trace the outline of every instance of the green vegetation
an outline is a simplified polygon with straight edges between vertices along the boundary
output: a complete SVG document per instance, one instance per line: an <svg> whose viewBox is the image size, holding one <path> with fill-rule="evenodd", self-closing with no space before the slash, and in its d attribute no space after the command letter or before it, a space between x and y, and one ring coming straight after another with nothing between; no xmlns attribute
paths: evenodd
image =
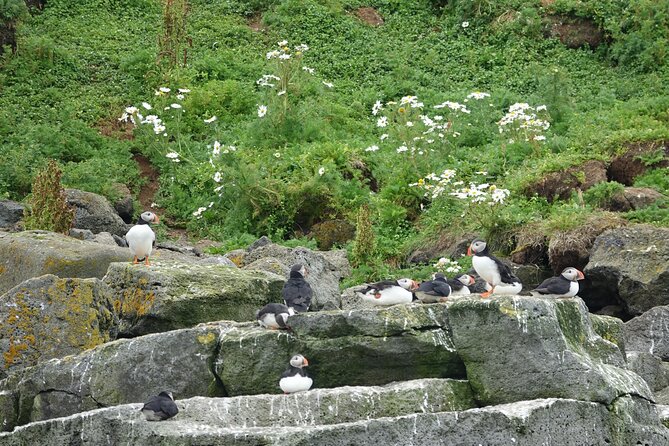
<svg viewBox="0 0 669 446"><path fill-rule="evenodd" d="M524 227L542 227L541 232L568 229L588 219L620 186L612 182L556 202L528 191L546 175L595 159L607 163L630 147L669 140L669 5L656 1L423 0L189 0L83 0L76 2L49 0L44 10L17 21L18 51L0 59L0 197L22 199L30 193L33 177L50 157L62 163L64 185L113 196L115 183L127 184L137 196L144 181L131 155L144 154L160 171L160 191L153 199L164 210L171 225L187 228L192 235L220 240L226 249L241 246L263 234L282 242L303 238L313 224L335 218L370 226L363 239L347 246L358 266L359 277L379 278L407 265L410 251L473 232L488 238L496 248L511 252ZM664 154L657 150L642 156L649 169L634 181L669 195ZM629 220L667 225L665 204L625 214ZM373 7L385 21L376 27L357 16L359 7ZM367 223L361 220L359 209L368 209ZM570 34L566 45L556 36ZM422 275L426 266L416 266L414 271ZM17 20L3 12L2 21Z"/></svg>
<svg viewBox="0 0 669 446"><path fill-rule="evenodd" d="M29 200L31 206L29 214L25 220L25 225L26 229L39 229L62 233L67 233L71 226L74 219L74 210L69 207L66 201L65 194L61 184L61 171L58 165L54 160L50 160L46 167L37 174L32 189L32 194Z"/></svg>

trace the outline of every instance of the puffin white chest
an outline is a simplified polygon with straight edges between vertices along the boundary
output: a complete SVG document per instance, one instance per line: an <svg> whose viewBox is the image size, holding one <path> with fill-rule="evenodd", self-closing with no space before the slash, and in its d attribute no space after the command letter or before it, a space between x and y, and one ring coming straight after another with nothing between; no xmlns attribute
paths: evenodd
<svg viewBox="0 0 669 446"><path fill-rule="evenodd" d="M563 295L563 297L572 297L576 296L579 290L579 286L578 282L574 281L570 281L569 290L568 292Z"/></svg>
<svg viewBox="0 0 669 446"><path fill-rule="evenodd" d="M399 286L393 286L379 291L375 294L372 292L364 295L364 299L367 301L377 305L392 305L406 303L411 303L413 299L413 296L411 292Z"/></svg>
<svg viewBox="0 0 669 446"><path fill-rule="evenodd" d="M451 293L453 295L467 295L471 294L471 293L470 289L466 286L463 286L461 289L457 290L453 289Z"/></svg>
<svg viewBox="0 0 669 446"><path fill-rule="evenodd" d="M131 253L139 258L143 258L146 256L150 256L155 238L155 234L148 224L144 225L136 225L131 228L126 235L126 239Z"/></svg>
<svg viewBox="0 0 669 446"><path fill-rule="evenodd" d="M474 268L478 275L491 285L495 286L501 283L501 276L499 272L498 265L490 257L486 256L478 256L474 255L472 259L472 264Z"/></svg>
<svg viewBox="0 0 669 446"><path fill-rule="evenodd" d="M279 385L282 391L286 393L293 393L305 391L309 390L313 384L313 380L307 376L303 376L297 374L287 377L281 378Z"/></svg>

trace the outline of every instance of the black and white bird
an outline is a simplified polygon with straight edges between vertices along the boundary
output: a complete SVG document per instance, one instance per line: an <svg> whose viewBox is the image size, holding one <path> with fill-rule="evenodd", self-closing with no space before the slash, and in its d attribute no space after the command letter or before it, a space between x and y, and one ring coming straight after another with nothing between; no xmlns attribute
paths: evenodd
<svg viewBox="0 0 669 446"><path fill-rule="evenodd" d="M468 286L475 284L475 279L471 276L467 274L464 274L456 278L447 280L447 282L451 288L451 296L460 296L472 294Z"/></svg>
<svg viewBox="0 0 669 446"><path fill-rule="evenodd" d="M284 300L286 306L293 308L297 312L307 312L310 306L313 294L312 288L305 279L307 272L306 267L301 264L296 264L291 267L289 278L284 285L282 292Z"/></svg>
<svg viewBox="0 0 669 446"><path fill-rule="evenodd" d="M474 269L479 276L487 282L486 292L481 294L481 297L488 297L493 294L516 294L522 290L522 284L518 278L511 272L510 268L489 252L486 242L480 239L476 239L470 244L467 255L473 256L472 263Z"/></svg>
<svg viewBox="0 0 669 446"><path fill-rule="evenodd" d="M271 303L266 305L256 313L256 318L260 326L271 329L288 329L287 322L288 317L294 315L295 313L294 309L285 305L277 303Z"/></svg>
<svg viewBox="0 0 669 446"><path fill-rule="evenodd" d="M559 276L549 278L545 280L533 290L531 291L532 295L554 295L557 297L575 297L579 290L578 280L583 280L585 277L581 271L573 267L568 267L563 270Z"/></svg>
<svg viewBox="0 0 669 446"><path fill-rule="evenodd" d="M140 260L144 260L146 265L150 265L149 260L155 241L155 234L150 227L150 223L158 224L159 220L158 216L148 211L141 214L136 224L130 228L125 237L129 248L134 257L133 264L138 264Z"/></svg>
<svg viewBox="0 0 669 446"><path fill-rule="evenodd" d="M162 391L156 396L151 396L141 409L141 410L147 421L162 421L174 417L178 412L178 408L171 392Z"/></svg>
<svg viewBox="0 0 669 446"><path fill-rule="evenodd" d="M418 284L414 281L408 278L403 278L398 280L390 280L382 281L368 285L364 290L356 293L363 300L376 305L386 306L406 303L410 303L416 299L413 290L418 289Z"/></svg>
<svg viewBox="0 0 669 446"><path fill-rule="evenodd" d="M309 365L308 361L304 356L297 354L292 357L289 363L290 367L282 373L281 378L278 385L285 394L300 392L309 390L313 384L313 380L306 374L304 367Z"/></svg>
<svg viewBox="0 0 669 446"><path fill-rule="evenodd" d="M447 282L446 277L441 273L435 273L433 276L433 280L422 282L415 291L416 298L424 303L428 303L445 302L451 294L452 292L451 286Z"/></svg>

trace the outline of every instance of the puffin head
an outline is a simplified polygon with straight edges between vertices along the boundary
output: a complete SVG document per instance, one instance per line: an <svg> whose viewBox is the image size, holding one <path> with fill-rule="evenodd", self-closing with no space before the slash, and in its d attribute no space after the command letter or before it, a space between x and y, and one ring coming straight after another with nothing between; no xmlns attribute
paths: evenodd
<svg viewBox="0 0 669 446"><path fill-rule="evenodd" d="M297 354L292 357L290 361L290 365L294 367L301 368L309 365L308 361L306 358L299 354Z"/></svg>
<svg viewBox="0 0 669 446"><path fill-rule="evenodd" d="M573 267L567 267L562 271L561 275L567 279L568 280L572 281L583 280L584 278L584 273L579 270Z"/></svg>
<svg viewBox="0 0 669 446"><path fill-rule="evenodd" d="M487 244L484 240L480 239L475 239L470 245L467 252L467 255L470 256L483 252L486 248Z"/></svg>
<svg viewBox="0 0 669 446"><path fill-rule="evenodd" d="M459 276L456 280L460 281L463 285L468 286L472 285L475 283L475 279L471 276L467 274L462 274L464 275Z"/></svg>
<svg viewBox="0 0 669 446"><path fill-rule="evenodd" d="M307 271L306 267L302 264L297 263L299 264L295 264L291 267L290 274L292 278L295 275L292 273L296 273L300 274L303 278L308 274Z"/></svg>
<svg viewBox="0 0 669 446"><path fill-rule="evenodd" d="M165 391L161 391L158 395L159 396L170 398L172 400L174 400L172 392Z"/></svg>
<svg viewBox="0 0 669 446"><path fill-rule="evenodd" d="M446 279L445 275L443 273L437 272L432 274L432 279L435 280L441 280L445 281Z"/></svg>
<svg viewBox="0 0 669 446"><path fill-rule="evenodd" d="M139 224L147 224L152 223L156 224L160 222L158 216L153 213L149 211L141 213L138 223Z"/></svg>
<svg viewBox="0 0 669 446"><path fill-rule="evenodd" d="M418 284L417 282L411 279L407 278L403 278L397 280L398 285L403 288L409 291L417 289L419 285Z"/></svg>

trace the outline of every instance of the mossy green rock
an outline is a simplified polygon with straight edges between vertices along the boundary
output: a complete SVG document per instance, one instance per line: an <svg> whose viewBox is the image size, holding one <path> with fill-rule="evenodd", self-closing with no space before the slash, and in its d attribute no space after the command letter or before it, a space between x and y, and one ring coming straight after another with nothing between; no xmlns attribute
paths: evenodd
<svg viewBox="0 0 669 446"><path fill-rule="evenodd" d="M112 263L104 280L114 290L116 297L115 305L121 320L121 332L126 336L134 336L194 326L199 323L222 320L241 321L255 320L255 312L269 302L282 302L281 290L286 279L267 272L241 270L220 265L205 265L174 260L155 261L150 267L125 263Z"/></svg>
<svg viewBox="0 0 669 446"><path fill-rule="evenodd" d="M625 355L625 345L624 322L620 319L615 317L602 315L591 314L589 315L594 331L604 339L617 345L623 355Z"/></svg>
<svg viewBox="0 0 669 446"><path fill-rule="evenodd" d="M144 401L150 396L164 390L172 391L177 399L199 395L217 396L223 394L210 368L215 356L220 327L203 325L195 328L145 336L135 339L117 340L79 354L45 362L9 377L3 384L4 390L11 389L18 394L18 424L64 416L93 409L127 403Z"/></svg>
<svg viewBox="0 0 669 446"><path fill-rule="evenodd" d="M0 233L0 293L4 293L25 280L47 274L53 274L60 277L81 278L103 278L111 262L131 261L132 257L128 249L79 240L60 234L44 231L25 231L17 233Z"/></svg>
<svg viewBox="0 0 669 446"><path fill-rule="evenodd" d="M467 369L467 374L478 400L486 405L550 397L575 399L610 404L621 395L634 394L652 400L652 393L643 379L627 369L622 354L616 345L602 338L593 330L586 306L580 298L554 299L523 297L503 297L487 300L462 299L449 306L449 318L453 334L453 342Z"/></svg>
<svg viewBox="0 0 669 446"><path fill-rule="evenodd" d="M241 324L222 331L216 371L229 395L264 393L279 393L278 379L283 371L287 369L290 357L298 352L309 359L308 373L314 379L314 387L327 388L348 385L380 385L395 381L425 378L463 378L465 374L464 365L454 349L447 323L446 305L421 305L407 304L381 309L303 313L290 317L288 323L292 327L289 332L266 330L251 324Z"/></svg>
<svg viewBox="0 0 669 446"><path fill-rule="evenodd" d="M59 278L52 274L28 280L10 290L0 297L0 350L3 362L0 372L2 378L5 370L12 371L34 365L38 362L81 352L116 338L118 326L118 319L114 311L111 290L99 279Z"/></svg>

